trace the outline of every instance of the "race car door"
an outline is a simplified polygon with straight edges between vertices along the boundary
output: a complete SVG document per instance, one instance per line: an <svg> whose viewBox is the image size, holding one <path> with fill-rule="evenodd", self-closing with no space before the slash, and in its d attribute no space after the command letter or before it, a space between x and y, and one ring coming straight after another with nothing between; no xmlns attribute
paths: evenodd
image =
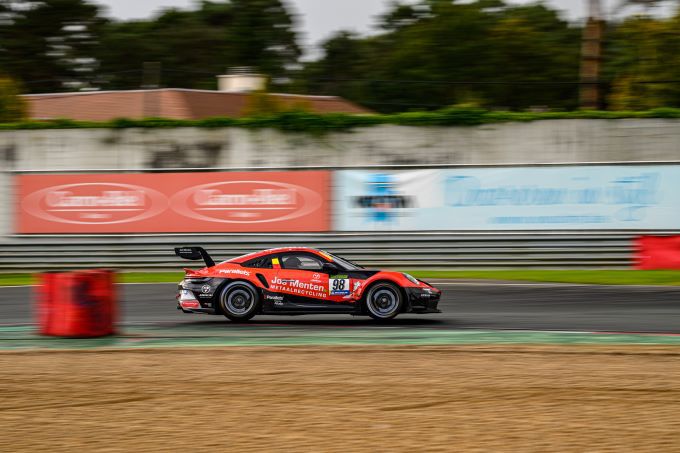
<svg viewBox="0 0 680 453"><path fill-rule="evenodd" d="M322 271L324 261L313 253L305 252L289 252L279 255L280 267L275 278L275 282L270 289L284 295L284 304L277 306L284 310L292 310L328 312L347 312L353 310L353 304L342 298L350 292L338 289L340 285L349 287L349 279L344 276L338 276L346 278L336 278L330 276ZM331 288L329 284L334 284L336 289Z"/></svg>

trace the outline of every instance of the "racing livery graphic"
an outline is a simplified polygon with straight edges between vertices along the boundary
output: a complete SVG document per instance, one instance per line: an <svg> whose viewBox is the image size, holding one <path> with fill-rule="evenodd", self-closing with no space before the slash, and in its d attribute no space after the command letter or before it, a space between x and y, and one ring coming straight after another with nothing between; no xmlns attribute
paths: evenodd
<svg viewBox="0 0 680 453"><path fill-rule="evenodd" d="M247 321L257 314L276 315L333 314L366 315L378 320L389 320L402 313L440 313L437 307L441 294L438 289L407 274L392 271L370 270L335 255L315 249L302 247L279 248L252 253L217 264L202 247L179 247L174 250L177 256L190 260L203 260L207 266L199 270L186 270L186 276L178 285L177 308L186 313L199 313L225 316L233 321Z"/></svg>

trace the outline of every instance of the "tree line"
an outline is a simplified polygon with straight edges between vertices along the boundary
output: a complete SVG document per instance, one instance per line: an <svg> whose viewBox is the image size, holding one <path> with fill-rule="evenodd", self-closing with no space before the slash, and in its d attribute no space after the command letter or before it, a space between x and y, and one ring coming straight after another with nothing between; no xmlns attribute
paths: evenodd
<svg viewBox="0 0 680 453"><path fill-rule="evenodd" d="M104 89L132 89L155 86L215 89L215 76L234 66L250 66L270 76L271 91L339 95L380 112L438 109L456 104L504 110L542 109L570 110L578 107L579 73L582 24L566 21L558 11L540 3L513 6L498 0L478 0L471 2L427 0L406 4L393 2L386 14L377 19L378 33L365 37L346 31L338 32L321 44L322 55L310 62L302 59L297 18L285 0L242 0L202 1L190 9L168 9L146 20L113 20L100 7L86 0L0 0L0 73L18 82L25 93ZM606 25L601 83L605 107L613 109L646 109L680 104L680 14L665 19L642 15Z"/></svg>

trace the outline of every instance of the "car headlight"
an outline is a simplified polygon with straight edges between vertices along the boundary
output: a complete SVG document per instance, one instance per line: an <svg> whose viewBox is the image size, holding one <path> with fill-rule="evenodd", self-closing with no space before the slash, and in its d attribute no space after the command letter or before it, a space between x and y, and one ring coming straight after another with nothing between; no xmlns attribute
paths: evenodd
<svg viewBox="0 0 680 453"><path fill-rule="evenodd" d="M401 274L406 278L412 283L418 285L419 283L419 281L417 279L410 275L405 273Z"/></svg>

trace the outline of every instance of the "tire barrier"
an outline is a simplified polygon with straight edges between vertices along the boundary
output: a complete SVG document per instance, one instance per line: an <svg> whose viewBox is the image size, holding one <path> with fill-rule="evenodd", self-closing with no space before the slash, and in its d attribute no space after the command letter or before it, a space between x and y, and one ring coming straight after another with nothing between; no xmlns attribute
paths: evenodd
<svg viewBox="0 0 680 453"><path fill-rule="evenodd" d="M636 249L635 260L637 269L644 270L680 270L680 236L641 236L635 240Z"/></svg>
<svg viewBox="0 0 680 453"><path fill-rule="evenodd" d="M88 338L105 336L115 334L116 297L113 271L103 270L51 273L40 274L40 282L37 301L37 313L39 329L39 333L43 335L65 337Z"/></svg>

